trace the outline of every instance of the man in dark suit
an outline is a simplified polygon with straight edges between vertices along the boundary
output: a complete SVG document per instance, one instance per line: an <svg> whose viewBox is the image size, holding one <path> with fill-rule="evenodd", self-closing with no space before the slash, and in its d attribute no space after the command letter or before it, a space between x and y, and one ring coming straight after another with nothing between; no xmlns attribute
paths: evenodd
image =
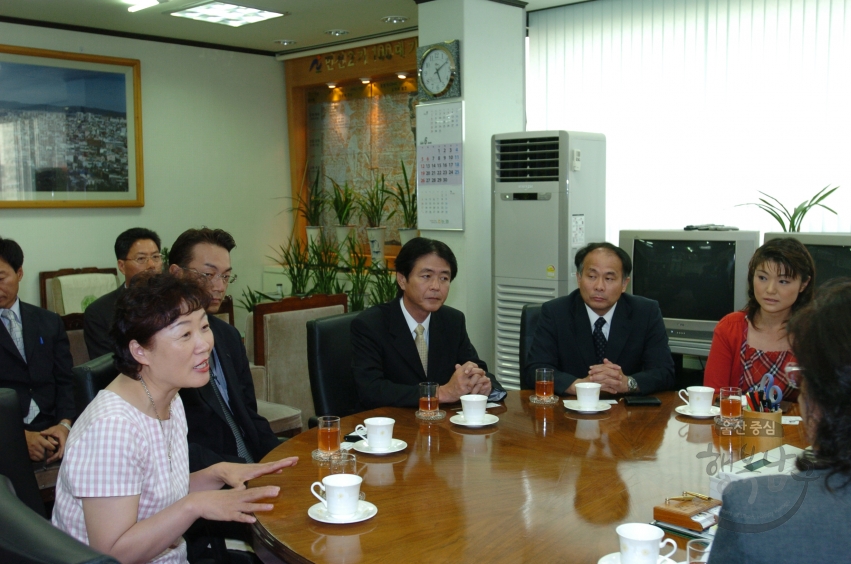
<svg viewBox="0 0 851 564"><path fill-rule="evenodd" d="M555 391L561 394L575 394L575 382L600 382L602 391L614 394L647 394L673 387L674 366L660 309L657 302L625 293L632 267L630 257L621 249L608 243L592 243L576 252L575 262L577 273L578 290L543 304L540 318L528 356L524 382L526 387L534 389L536 368L554 368Z"/></svg>
<svg viewBox="0 0 851 564"><path fill-rule="evenodd" d="M23 302L18 297L19 283L23 276L23 251L14 240L0 238L0 319L3 327L0 331L0 387L16 390L24 418L25 432L30 458L34 461L54 462L63 456L65 443L75 414L70 346L61 318L57 314Z"/></svg>
<svg viewBox="0 0 851 564"><path fill-rule="evenodd" d="M200 388L181 389L180 393L186 414L189 432L190 470L195 472L218 462L258 462L279 443L266 420L258 414L254 387L244 346L236 329L213 315L219 310L228 285L237 278L232 271L229 252L236 246L233 237L222 229L189 229L179 236L169 251L170 273L199 276L205 280L213 299L207 310L209 323L216 342L211 357L211 377L209 382Z"/></svg>
<svg viewBox="0 0 851 564"><path fill-rule="evenodd" d="M417 406L419 398L418 383L428 381L437 382L439 386L439 402L444 403L456 402L465 394L492 394L492 399L501 399L506 394L493 376L487 373L487 366L478 356L467 335L464 315L459 311L444 305L451 282L457 274L457 261L448 246L439 241L423 238L415 238L402 247L396 259L397 299L364 310L352 323L352 366L361 404L366 409L384 406Z"/></svg>
<svg viewBox="0 0 851 564"><path fill-rule="evenodd" d="M112 339L109 334L118 297L123 293L133 276L145 270L154 270L158 271L162 270L161 240L153 230L137 227L125 231L119 235L115 242L114 249L117 261L117 268L125 276L125 281L115 290L102 296L88 306L84 313L84 335L89 357L93 359L113 352Z"/></svg>

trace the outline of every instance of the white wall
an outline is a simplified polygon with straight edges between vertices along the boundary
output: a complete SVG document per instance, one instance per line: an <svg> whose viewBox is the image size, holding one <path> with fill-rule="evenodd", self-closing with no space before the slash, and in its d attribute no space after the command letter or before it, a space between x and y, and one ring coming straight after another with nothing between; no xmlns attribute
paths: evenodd
<svg viewBox="0 0 851 564"><path fill-rule="evenodd" d="M605 133L607 137L607 240L617 243L619 230L629 228L681 228L688 224L719 223L750 230L777 231L780 225L759 209L735 205L758 200L760 190L777 197L792 208L828 184L843 186L825 202L839 213L838 217L818 209L808 214L803 231L848 231L851 226L851 169L847 166L851 145L851 8L847 2L823 0L599 0L530 14L530 52L527 79L528 130L563 129Z"/></svg>
<svg viewBox="0 0 851 564"><path fill-rule="evenodd" d="M227 229L236 239L237 247L232 254L233 268L240 278L228 291L237 299L246 285L259 289L263 266L272 262L265 257L272 253L269 247L285 241L291 229L290 201L279 198L290 194L285 93L282 64L269 57L0 23L0 40L3 44L137 59L141 60L145 195L145 207L129 209L0 209L0 236L16 239L26 252L20 298L38 305L38 272L62 267L115 266L114 239L121 231L137 225L154 229L168 247L184 229L205 226ZM239 327L245 312L237 307Z"/></svg>

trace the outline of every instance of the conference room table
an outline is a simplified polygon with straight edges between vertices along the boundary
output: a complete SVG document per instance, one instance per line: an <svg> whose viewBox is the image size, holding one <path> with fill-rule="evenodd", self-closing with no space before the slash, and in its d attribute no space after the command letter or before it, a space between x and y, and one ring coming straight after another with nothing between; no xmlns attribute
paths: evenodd
<svg viewBox="0 0 851 564"><path fill-rule="evenodd" d="M373 518L353 524L325 524L308 517L308 509L317 502L309 487L329 473L328 465L312 460L311 453L317 446L317 429L304 432L275 448L263 461L298 455L298 465L253 481L248 486L277 485L282 488L271 512L258 513L253 529L255 550L264 562L368 563L435 562L561 562L592 563L620 549L615 527L626 522L651 522L654 506L687 490L708 494L710 474L756 447L759 452L785 444L805 447L802 426L783 426L784 437L750 439L716 435L713 419L696 419L678 414L674 409L684 404L674 391L655 394L662 406L627 406L621 399L608 410L590 415L567 410L561 401L553 406L539 406L529 402L530 391L510 391L501 406L487 409L500 420L494 425L476 428L460 426L449 421L461 405L440 406L448 413L444 420L431 423L416 420L414 408L379 408L341 419L342 434L348 434L367 417L384 416L395 419L394 438L407 442L405 450L387 455L356 454L365 497L379 509ZM672 558L685 561L685 538L673 535L680 549Z"/></svg>

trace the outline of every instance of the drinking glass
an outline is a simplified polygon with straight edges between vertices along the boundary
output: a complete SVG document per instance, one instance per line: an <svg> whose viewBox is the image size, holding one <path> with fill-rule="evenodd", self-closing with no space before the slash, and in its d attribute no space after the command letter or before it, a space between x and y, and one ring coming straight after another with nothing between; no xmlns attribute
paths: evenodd
<svg viewBox="0 0 851 564"><path fill-rule="evenodd" d="M357 474L357 459L354 454L341 452L338 452L331 455L330 460L330 474Z"/></svg>
<svg viewBox="0 0 851 564"><path fill-rule="evenodd" d="M700 539L692 539L687 544L687 564L699 564L708 562L711 546L712 545L711 541Z"/></svg>
<svg viewBox="0 0 851 564"><path fill-rule="evenodd" d="M741 398L742 392L741 388L735 387L722 387L720 390L720 404L721 416L727 418L742 418L742 407Z"/></svg>
<svg viewBox="0 0 851 564"><path fill-rule="evenodd" d="M340 451L341 434L340 423L340 418L336 416L320 416L318 420L317 432L318 436L318 448L311 453L314 460L328 461L332 454Z"/></svg>
<svg viewBox="0 0 851 564"><path fill-rule="evenodd" d="M532 403L545 405L557 403L559 398L554 394L554 370L550 368L536 368L535 394L530 396L530 402Z"/></svg>
<svg viewBox="0 0 851 564"><path fill-rule="evenodd" d="M419 409L416 413L417 418L423 420L439 420L445 417L445 412L439 409L439 402L438 397L439 385L435 382L421 382L419 385Z"/></svg>

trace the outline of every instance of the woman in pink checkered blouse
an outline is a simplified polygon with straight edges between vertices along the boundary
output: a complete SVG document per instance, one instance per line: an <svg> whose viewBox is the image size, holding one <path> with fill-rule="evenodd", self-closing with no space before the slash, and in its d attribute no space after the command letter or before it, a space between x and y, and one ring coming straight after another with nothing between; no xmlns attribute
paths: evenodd
<svg viewBox="0 0 851 564"><path fill-rule="evenodd" d="M76 421L69 436L57 486L53 523L79 540L124 562L186 563L186 544L181 536L197 518L253 523L252 512L272 510L272 504L260 501L278 496L279 487L245 488L245 481L295 465L297 457L264 464L217 464L198 472L189 474L186 418L178 391L182 387L200 387L209 381L209 357L214 343L205 312L210 297L199 281L166 274L139 274L118 301L112 335L116 343L115 364L122 373L99 394ZM226 484L233 489L221 490Z"/></svg>

